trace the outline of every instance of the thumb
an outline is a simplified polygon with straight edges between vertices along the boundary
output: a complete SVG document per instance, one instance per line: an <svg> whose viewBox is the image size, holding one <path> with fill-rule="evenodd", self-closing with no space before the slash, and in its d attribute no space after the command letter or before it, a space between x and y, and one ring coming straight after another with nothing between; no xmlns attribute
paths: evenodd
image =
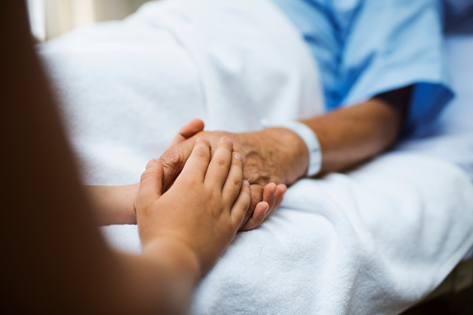
<svg viewBox="0 0 473 315"><path fill-rule="evenodd" d="M168 147L168 148L180 143L191 137L204 129L205 125L203 121L199 119L194 119L188 123L180 129L180 130Z"/></svg>
<svg viewBox="0 0 473 315"><path fill-rule="evenodd" d="M160 160L156 159L152 159L148 164L145 172L141 175L140 185L137 198L138 201L142 200L144 201L150 198L154 200L159 198L162 194L163 180L164 173L163 170L163 166Z"/></svg>

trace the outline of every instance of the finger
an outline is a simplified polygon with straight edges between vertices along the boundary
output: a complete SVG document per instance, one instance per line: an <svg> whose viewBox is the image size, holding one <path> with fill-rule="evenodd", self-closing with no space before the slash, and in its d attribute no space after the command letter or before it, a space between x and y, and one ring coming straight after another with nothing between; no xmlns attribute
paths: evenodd
<svg viewBox="0 0 473 315"><path fill-rule="evenodd" d="M186 177L188 176L192 176L199 180L203 182L209 165L210 157L210 141L203 138L199 138L196 143L194 148L181 173L177 180L182 176Z"/></svg>
<svg viewBox="0 0 473 315"><path fill-rule="evenodd" d="M263 196L263 201L266 201L269 205L269 211L272 211L274 208L276 202L277 186L275 183L269 183L264 187Z"/></svg>
<svg viewBox="0 0 473 315"><path fill-rule="evenodd" d="M262 201L257 204L253 213L249 220L240 228L240 231L248 231L256 228L262 224L265 218L265 213L270 210L269 209L269 205L266 201Z"/></svg>
<svg viewBox="0 0 473 315"><path fill-rule="evenodd" d="M254 229L261 225L274 208L276 204L277 186L275 183L270 183L265 186L263 190L263 201L266 203L258 203L251 217L242 229L245 230L249 230Z"/></svg>
<svg viewBox="0 0 473 315"><path fill-rule="evenodd" d="M161 163L158 159L153 159L148 163L146 171L141 175L140 185L135 204L135 207L140 205L141 202L145 202L150 199L154 201L161 196L162 192L163 174L163 167Z"/></svg>
<svg viewBox="0 0 473 315"><path fill-rule="evenodd" d="M178 133L172 141L168 147L168 148L172 146L180 143L191 137L204 129L205 125L203 121L199 119L194 119L180 129Z"/></svg>
<svg viewBox="0 0 473 315"><path fill-rule="evenodd" d="M183 169L195 146L196 140L195 138L191 138L172 147L168 148L160 158L159 158L163 165L164 171L163 191L166 191L172 184L176 179Z"/></svg>
<svg viewBox="0 0 473 315"><path fill-rule="evenodd" d="M287 186L283 184L280 184L278 185L277 186L276 203L274 207L273 211L278 208L281 204L283 200L284 194L285 194L287 190Z"/></svg>
<svg viewBox="0 0 473 315"><path fill-rule="evenodd" d="M223 188L222 194L224 201L229 203L233 203L240 193L243 179L242 160L240 153L233 152L232 164L229 173Z"/></svg>
<svg viewBox="0 0 473 315"><path fill-rule="evenodd" d="M245 217L245 216L249 209L251 202L251 194L249 182L245 180L241 187L240 192L237 199L234 204L231 210L231 217L236 227L240 227Z"/></svg>
<svg viewBox="0 0 473 315"><path fill-rule="evenodd" d="M283 195L284 195L287 189L287 188L285 185L281 184L279 185L277 185L277 187L274 193L273 198L274 203L265 214L263 222L279 207L283 199Z"/></svg>
<svg viewBox="0 0 473 315"><path fill-rule="evenodd" d="M258 203L260 203L262 199L263 189L264 187L258 184L250 184L251 196L251 204L249 210L246 214L242 226L246 224L251 217Z"/></svg>
<svg viewBox="0 0 473 315"><path fill-rule="evenodd" d="M219 140L216 150L211 160L205 180L205 182L220 189L222 189L227 179L230 168L232 162L232 158L233 142L228 138L224 137Z"/></svg>

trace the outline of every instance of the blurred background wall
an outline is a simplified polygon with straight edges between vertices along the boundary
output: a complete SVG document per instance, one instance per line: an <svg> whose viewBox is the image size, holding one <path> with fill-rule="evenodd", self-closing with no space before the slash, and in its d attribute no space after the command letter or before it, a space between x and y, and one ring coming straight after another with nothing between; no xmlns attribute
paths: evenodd
<svg viewBox="0 0 473 315"><path fill-rule="evenodd" d="M29 13L32 31L38 41L44 41L61 35L76 28L107 20L120 20L133 13L144 3L150 0L28 0Z"/></svg>

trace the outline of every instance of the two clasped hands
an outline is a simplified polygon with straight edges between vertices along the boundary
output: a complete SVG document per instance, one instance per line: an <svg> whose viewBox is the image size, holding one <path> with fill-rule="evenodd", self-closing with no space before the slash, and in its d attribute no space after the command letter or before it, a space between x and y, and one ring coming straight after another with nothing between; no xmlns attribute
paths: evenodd
<svg viewBox="0 0 473 315"><path fill-rule="evenodd" d="M267 159L270 156L281 161L280 156L270 149L255 151L259 146L258 140L263 141L262 135L257 133L236 135L228 133L202 131L204 126L202 120L194 120L182 128L161 158L151 160L142 176L134 206L144 253L154 251L161 246L170 243L175 250L180 249L189 255L189 260L197 270L197 274L203 274L215 263L221 253L231 242L238 230L250 230L260 225L281 202L286 189L284 184L276 185L273 181L282 182L296 177L290 173L290 168ZM282 141L280 134L274 136ZM289 134L289 137L298 136Z"/></svg>

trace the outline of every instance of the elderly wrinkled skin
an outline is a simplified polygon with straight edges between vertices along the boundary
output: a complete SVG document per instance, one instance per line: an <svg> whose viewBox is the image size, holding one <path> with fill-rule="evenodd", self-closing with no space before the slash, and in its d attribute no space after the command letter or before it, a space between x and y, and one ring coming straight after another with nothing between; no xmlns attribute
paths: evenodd
<svg viewBox="0 0 473 315"><path fill-rule="evenodd" d="M172 184L173 180L182 169L190 154L197 138L205 138L210 140L213 153L220 138L226 137L232 140L234 145L234 150L243 156L244 178L250 182L252 195L252 204L244 225L241 230L249 230L257 227L262 221L258 212L257 218L250 217L258 202L262 200L269 200L271 196L267 196L267 191L271 190L268 184L272 183L279 184L292 184L306 173L308 165L308 152L303 140L296 134L288 129L280 128L269 128L261 131L237 134L228 132L214 131L201 131L181 142L170 146L160 159L163 163L165 172L164 186L167 190ZM286 190L285 185L278 185L276 195L279 200L270 206L270 210L264 214L263 220L279 205Z"/></svg>

